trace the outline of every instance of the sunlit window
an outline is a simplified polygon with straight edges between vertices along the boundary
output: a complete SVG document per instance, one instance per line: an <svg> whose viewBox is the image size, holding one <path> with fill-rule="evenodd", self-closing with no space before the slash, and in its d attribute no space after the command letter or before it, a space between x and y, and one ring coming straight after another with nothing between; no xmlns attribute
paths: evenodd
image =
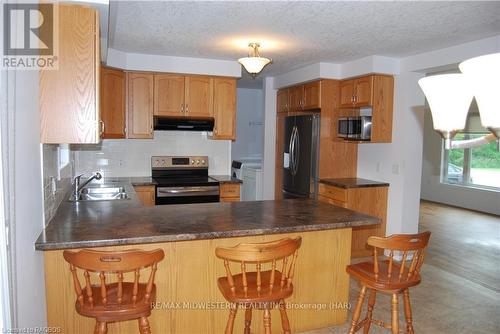
<svg viewBox="0 0 500 334"><path fill-rule="evenodd" d="M443 169L442 182L452 184L468 186L472 186L500 191L500 153L498 140L478 147L467 149L454 149L443 152ZM456 135L455 140L478 138L488 133L467 133L463 132Z"/></svg>

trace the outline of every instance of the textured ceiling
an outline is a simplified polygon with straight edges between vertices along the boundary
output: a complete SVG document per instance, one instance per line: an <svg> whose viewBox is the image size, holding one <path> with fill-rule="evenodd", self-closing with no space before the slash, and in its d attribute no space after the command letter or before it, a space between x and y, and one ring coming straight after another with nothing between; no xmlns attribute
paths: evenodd
<svg viewBox="0 0 500 334"><path fill-rule="evenodd" d="M261 55L273 58L273 63L264 70L263 75L277 75L313 63L321 61L340 63L376 54L397 57L401 57L454 45L494 35L500 33L500 2L273 2L120 2L112 2L110 10L110 34L109 47L122 51L163 55L224 59L236 59L246 55L245 43L249 40L263 41Z"/></svg>

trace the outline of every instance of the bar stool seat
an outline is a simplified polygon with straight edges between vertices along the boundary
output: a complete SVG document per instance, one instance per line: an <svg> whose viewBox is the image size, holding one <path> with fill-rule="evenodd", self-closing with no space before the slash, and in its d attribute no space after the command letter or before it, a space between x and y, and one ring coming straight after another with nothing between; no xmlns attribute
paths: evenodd
<svg viewBox="0 0 500 334"><path fill-rule="evenodd" d="M228 301L238 303L257 302L275 302L290 297L293 292L293 284L276 289L276 287L280 287L280 284L282 276L281 272L277 271L275 273L274 282L271 289L270 279L271 275L271 270L261 272L261 287L259 292L257 285L257 273L255 272L246 273L247 281L247 293L244 292L243 278L242 274L233 275L235 291L233 294L231 287L226 277L222 277L218 279L218 286L223 295Z"/></svg>
<svg viewBox="0 0 500 334"><path fill-rule="evenodd" d="M63 257L70 265L76 297L75 307L77 314L96 319L94 334L107 334L107 323L137 319L140 333L147 334L151 333L148 317L151 313L152 304L156 299L156 287L154 281L158 263L164 258L164 252L160 248L152 251L135 250L113 251L100 251L89 249L85 249L78 251L71 251L67 250L63 252ZM140 271L146 268L151 268L146 282L140 282ZM80 282L82 276L77 273L78 269L83 272L83 278L85 284L83 288ZM127 275L133 276L133 281L126 281ZM112 280L108 284L107 280Z"/></svg>
<svg viewBox="0 0 500 334"><path fill-rule="evenodd" d="M118 283L108 284L106 288L107 291L106 304L100 294L100 287L92 286L92 295L95 296L92 304L88 302L88 298L81 306L77 299L75 303L76 310L80 315L94 318L98 318L103 321L111 322L118 318L122 321L141 318L149 316L151 312L151 302L156 301L156 286L153 287L147 302L146 297L147 291L147 285L142 283L138 285L137 299L133 303L133 289L134 283L130 282L124 282L122 287L123 291L122 301L118 303Z"/></svg>
<svg viewBox="0 0 500 334"><path fill-rule="evenodd" d="M418 273L412 276L407 280L402 281L398 275L387 276L390 260L378 261L379 271L377 280L373 271L373 262L369 261L347 266L347 273L359 281L362 281L367 287L382 291L396 291L405 289L419 284L421 279ZM392 270L399 273L401 266L394 262L392 265Z"/></svg>

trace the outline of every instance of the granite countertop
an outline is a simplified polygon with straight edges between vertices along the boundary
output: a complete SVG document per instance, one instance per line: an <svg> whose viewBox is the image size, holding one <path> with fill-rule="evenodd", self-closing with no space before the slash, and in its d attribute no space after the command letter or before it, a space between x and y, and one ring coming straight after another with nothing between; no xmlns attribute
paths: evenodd
<svg viewBox="0 0 500 334"><path fill-rule="evenodd" d="M347 189L352 188L375 187L382 187L389 186L389 183L381 182L370 180L359 178L327 178L325 179L320 179L319 182L329 185Z"/></svg>
<svg viewBox="0 0 500 334"><path fill-rule="evenodd" d="M233 177L229 175L210 175L211 178L216 180L220 183L242 183L243 181L239 179Z"/></svg>
<svg viewBox="0 0 500 334"><path fill-rule="evenodd" d="M142 206L132 186L133 178L107 180L105 181L124 186L131 199L126 200L85 202L73 202L63 201L49 224L41 233L35 244L36 250L47 250L152 243L204 239L322 230L379 224L380 219L346 209L313 200L296 199L288 200L172 205L155 206L151 207Z"/></svg>

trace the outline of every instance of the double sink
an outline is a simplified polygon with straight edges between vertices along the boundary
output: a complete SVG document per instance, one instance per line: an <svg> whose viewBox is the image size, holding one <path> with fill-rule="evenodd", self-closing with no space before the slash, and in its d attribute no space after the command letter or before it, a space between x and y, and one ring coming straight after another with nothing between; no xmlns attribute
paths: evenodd
<svg viewBox="0 0 500 334"><path fill-rule="evenodd" d="M105 184L102 184L97 186L95 185L88 187L82 188L76 198L72 197L68 200L75 202L86 201L98 201L121 200L126 200L130 198L126 191L125 187L121 186Z"/></svg>

